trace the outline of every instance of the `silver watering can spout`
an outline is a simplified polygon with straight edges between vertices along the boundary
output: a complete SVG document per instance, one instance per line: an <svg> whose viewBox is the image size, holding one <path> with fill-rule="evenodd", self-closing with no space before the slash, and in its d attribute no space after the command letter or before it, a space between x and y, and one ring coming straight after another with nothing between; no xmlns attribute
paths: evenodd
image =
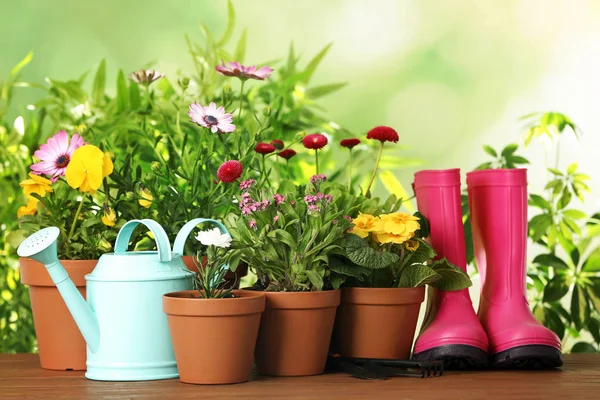
<svg viewBox="0 0 600 400"><path fill-rule="evenodd" d="M21 257L29 257L45 265L53 282L57 287L85 340L89 349L93 353L97 352L100 342L100 332L97 319L93 311L69 277L67 272L58 260L57 251L57 241L60 231L57 227L49 227L41 230L31 235L22 242L16 253Z"/></svg>

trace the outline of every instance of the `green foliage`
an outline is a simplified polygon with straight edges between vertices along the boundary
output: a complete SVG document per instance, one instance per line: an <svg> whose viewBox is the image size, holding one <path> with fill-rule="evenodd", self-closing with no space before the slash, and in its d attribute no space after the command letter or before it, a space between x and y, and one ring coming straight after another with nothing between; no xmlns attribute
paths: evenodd
<svg viewBox="0 0 600 400"><path fill-rule="evenodd" d="M554 141L556 148L556 164L552 167L547 165L548 181L542 193L530 193L528 203L533 214L528 223L528 237L538 250L528 269L528 288L533 299L530 303L537 319L557 334L564 343L580 339L571 349L572 352L598 352L600 348L600 245L599 214L589 215L576 207L575 200L584 201L584 194L590 191L587 183L589 176L578 171L578 163L571 163L562 171L559 162L560 145L559 136L569 128L578 137L580 132L577 126L565 115L553 112L531 114L525 117L529 125L525 139L525 145L542 136L547 136ZM506 147L500 155L489 146L484 146L484 151L496 159L491 162L485 163L477 168L511 168L525 163L526 159L515 154L519 147L514 144ZM466 194L463 198L463 218L465 222L468 262L474 260ZM585 331L591 337L592 342L581 341Z"/></svg>

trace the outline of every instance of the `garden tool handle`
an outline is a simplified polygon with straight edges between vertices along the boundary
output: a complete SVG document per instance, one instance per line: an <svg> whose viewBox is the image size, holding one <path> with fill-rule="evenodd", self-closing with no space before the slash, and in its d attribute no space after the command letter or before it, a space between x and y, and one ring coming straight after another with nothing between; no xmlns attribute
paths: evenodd
<svg viewBox="0 0 600 400"><path fill-rule="evenodd" d="M147 227L153 234L157 246L159 259L162 262L166 262L171 261L171 246L167 234L161 225L155 221L150 219L139 220L135 219L129 221L122 226L117 236L114 254L126 253L129 246L129 241L134 230L137 226L141 224Z"/></svg>
<svg viewBox="0 0 600 400"><path fill-rule="evenodd" d="M180 230L177 235L175 240L173 249L173 253L183 256L185 244L189 236L193 230L198 224L207 222L211 223L215 225L219 228L222 233L230 234L226 227L220 222L216 220L212 219L196 218L186 223Z"/></svg>

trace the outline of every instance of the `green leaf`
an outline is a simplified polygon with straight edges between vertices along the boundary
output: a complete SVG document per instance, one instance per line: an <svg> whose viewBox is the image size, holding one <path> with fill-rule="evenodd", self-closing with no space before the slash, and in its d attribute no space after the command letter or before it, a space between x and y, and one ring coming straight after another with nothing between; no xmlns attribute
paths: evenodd
<svg viewBox="0 0 600 400"><path fill-rule="evenodd" d="M321 275L317 272L313 270L308 270L307 269L306 274L313 286L318 290L322 290L324 284Z"/></svg>
<svg viewBox="0 0 600 400"><path fill-rule="evenodd" d="M591 344L586 342L577 342L571 349L571 353L596 353L598 352L595 347Z"/></svg>
<svg viewBox="0 0 600 400"><path fill-rule="evenodd" d="M278 193L282 195L286 196L289 194L296 196L298 190L296 185L290 180L282 180L280 183L278 190Z"/></svg>
<svg viewBox="0 0 600 400"><path fill-rule="evenodd" d="M541 196L535 194L531 194L529 197L528 204L536 207L550 211L552 210L552 207L548 201L546 200Z"/></svg>
<svg viewBox="0 0 600 400"><path fill-rule="evenodd" d="M131 106L132 109L136 109L140 106L141 102L140 95L139 87L135 82L131 82L129 86L129 95Z"/></svg>
<svg viewBox="0 0 600 400"><path fill-rule="evenodd" d="M484 144L483 149L485 152L493 157L498 157L498 155L496 151L490 146L489 145L485 145Z"/></svg>
<svg viewBox="0 0 600 400"><path fill-rule="evenodd" d="M247 41L247 29L244 29L241 34L237 44L236 47L234 54L234 60L235 60L241 63L244 61L246 53Z"/></svg>
<svg viewBox="0 0 600 400"><path fill-rule="evenodd" d="M310 80L316 69L331 47L333 43L330 43L323 48L309 63L304 71L303 71L301 80L305 83L308 84Z"/></svg>
<svg viewBox="0 0 600 400"><path fill-rule="evenodd" d="M416 239L419 243L419 247L414 251L408 260L412 264L422 264L434 258L436 254L435 250L425 241L421 239Z"/></svg>
<svg viewBox="0 0 600 400"><path fill-rule="evenodd" d="M121 112L127 109L129 105L129 90L127 86L127 82L123 71L119 68L117 79L117 94L116 98L117 106L117 112Z"/></svg>
<svg viewBox="0 0 600 400"><path fill-rule="evenodd" d="M571 163L567 168L567 174L569 174L570 175L575 173L578 167L578 163Z"/></svg>
<svg viewBox="0 0 600 400"><path fill-rule="evenodd" d="M100 64L98 68L94 79L92 91L92 102L96 105L100 105L104 100L106 80L106 62L104 58Z"/></svg>
<svg viewBox="0 0 600 400"><path fill-rule="evenodd" d="M387 252L379 252L369 246L367 242L355 234L348 234L346 237L346 253L349 259L354 263L360 266L373 269L378 269L385 268L394 263L399 261L399 256L393 253Z"/></svg>
<svg viewBox="0 0 600 400"><path fill-rule="evenodd" d="M582 219L587 218L587 214L584 212L579 210L573 209L567 209L569 210L564 210L563 209L562 214L572 219Z"/></svg>
<svg viewBox="0 0 600 400"><path fill-rule="evenodd" d="M548 168L549 171L555 175L560 176L564 176L564 175L560 170L553 168Z"/></svg>
<svg viewBox="0 0 600 400"><path fill-rule="evenodd" d="M586 286L586 291L591 302L597 312L600 312L600 278L591 278L591 284Z"/></svg>
<svg viewBox="0 0 600 400"><path fill-rule="evenodd" d="M312 99L316 99L334 92L344 87L349 83L344 82L343 83L339 83L323 85L308 89L306 92L307 96Z"/></svg>
<svg viewBox="0 0 600 400"><path fill-rule="evenodd" d="M276 229L270 232L269 232L267 236L271 238L274 238L284 243L290 247L290 249L294 250L298 248L298 242L294 239L290 233L281 229Z"/></svg>
<svg viewBox="0 0 600 400"><path fill-rule="evenodd" d="M228 0L227 6L228 8L228 14L227 25L224 33L220 40L217 42L217 46L224 46L228 42L232 35L235 27L235 10L231 0ZM235 61L240 61L236 59Z"/></svg>
<svg viewBox="0 0 600 400"><path fill-rule="evenodd" d="M533 217L529 222L529 234L533 241L537 241L541 239L546 234L548 229L552 226L552 218L550 214L544 213L546 214L541 214Z"/></svg>
<svg viewBox="0 0 600 400"><path fill-rule="evenodd" d="M559 210L561 210L565 208L570 203L572 198L572 194L568 191L564 190L562 195L559 200L557 206Z"/></svg>
<svg viewBox="0 0 600 400"><path fill-rule="evenodd" d="M585 293L577 284L573 288L573 292L571 302L571 317L576 329L581 330L585 324L586 325L590 315L589 303Z"/></svg>
<svg viewBox="0 0 600 400"><path fill-rule="evenodd" d="M24 67L30 63L33 57L33 52L30 51L23 59L12 68L8 79L7 82L11 82L12 81L17 77L19 73Z"/></svg>
<svg viewBox="0 0 600 400"><path fill-rule="evenodd" d="M544 325L553 331L561 340L564 336L565 332L565 326L558 313L552 309L548 308L544 308Z"/></svg>
<svg viewBox="0 0 600 400"><path fill-rule="evenodd" d="M442 278L431 285L443 290L454 291L470 287L472 283L468 275L461 269L449 262L447 259L443 258L444 259L438 260L431 264L431 268L441 276Z"/></svg>
<svg viewBox="0 0 600 400"><path fill-rule="evenodd" d="M544 266L550 266L559 269L569 269L568 265L560 258L553 254L549 253L550 254L540 254L534 258L533 263L538 264Z"/></svg>
<svg viewBox="0 0 600 400"><path fill-rule="evenodd" d="M432 284L442 278L441 275L428 266L424 265L409 265L403 269L398 283L398 287L416 287L423 286L427 284Z"/></svg>
<svg viewBox="0 0 600 400"><path fill-rule="evenodd" d="M567 294L569 290L569 286L564 275L557 275L549 281L544 290L543 299L544 302L551 302L559 300Z"/></svg>
<svg viewBox="0 0 600 400"><path fill-rule="evenodd" d="M516 164L528 164L531 162L525 158L521 156L513 155L508 159L513 163Z"/></svg>
<svg viewBox="0 0 600 400"><path fill-rule="evenodd" d="M587 329L590 333L596 342L596 343L600 344L600 322L599 320L595 318L591 318L589 322L588 323Z"/></svg>
<svg viewBox="0 0 600 400"><path fill-rule="evenodd" d="M518 148L518 145L513 143L506 146L502 151L502 156L506 158L510 157Z"/></svg>
<svg viewBox="0 0 600 400"><path fill-rule="evenodd" d="M588 257L584 263L582 268L582 272L600 272L600 247L599 247L590 253Z"/></svg>
<svg viewBox="0 0 600 400"><path fill-rule="evenodd" d="M364 267L359 266L348 261L340 257L330 257L329 264L329 268L333 271L341 275L353 277L360 280L363 280L365 276L371 274L372 270Z"/></svg>

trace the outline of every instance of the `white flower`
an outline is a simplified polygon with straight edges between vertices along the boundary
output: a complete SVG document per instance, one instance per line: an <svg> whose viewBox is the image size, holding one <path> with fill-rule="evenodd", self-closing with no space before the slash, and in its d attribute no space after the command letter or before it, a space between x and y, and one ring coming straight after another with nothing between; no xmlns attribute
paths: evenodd
<svg viewBox="0 0 600 400"><path fill-rule="evenodd" d="M222 248L226 248L230 247L232 240L231 236L226 233L221 233L220 228L216 228L205 231L200 231L195 238L205 246L211 246L211 245Z"/></svg>
<svg viewBox="0 0 600 400"><path fill-rule="evenodd" d="M210 129L212 133L227 133L235 131L232 114L227 114L222 106L217 108L215 103L211 102L209 106L203 106L195 102L190 105L188 114L193 122L200 126Z"/></svg>

